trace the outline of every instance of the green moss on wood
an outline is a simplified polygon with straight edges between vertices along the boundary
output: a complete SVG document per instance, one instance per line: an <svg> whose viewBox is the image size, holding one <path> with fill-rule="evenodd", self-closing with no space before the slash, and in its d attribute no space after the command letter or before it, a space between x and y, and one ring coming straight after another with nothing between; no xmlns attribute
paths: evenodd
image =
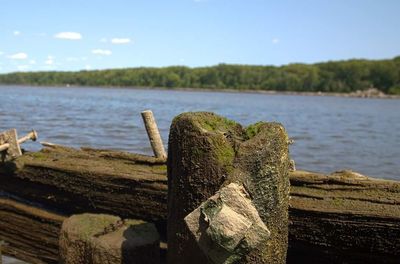
<svg viewBox="0 0 400 264"><path fill-rule="evenodd" d="M177 120L181 120L186 118L192 120L198 124L198 126L210 132L222 132L233 131L239 127L241 128L240 124L236 123L236 122L226 118L222 117L210 112L189 112L178 115L172 122L174 124Z"/></svg>
<svg viewBox="0 0 400 264"><path fill-rule="evenodd" d="M263 122L258 122L256 123L251 125L247 127L246 127L245 131L246 139L250 139L252 138L259 133L260 129L261 126L267 123Z"/></svg>
<svg viewBox="0 0 400 264"><path fill-rule="evenodd" d="M74 230L81 240L86 241L97 234L102 232L108 227L116 223L121 220L120 218L115 216L103 214L89 214L85 213L87 214L74 215L69 218L67 224L69 230Z"/></svg>
<svg viewBox="0 0 400 264"><path fill-rule="evenodd" d="M48 155L46 153L40 152L33 152L28 154L26 154L33 158L37 160L41 160L42 161L48 159Z"/></svg>

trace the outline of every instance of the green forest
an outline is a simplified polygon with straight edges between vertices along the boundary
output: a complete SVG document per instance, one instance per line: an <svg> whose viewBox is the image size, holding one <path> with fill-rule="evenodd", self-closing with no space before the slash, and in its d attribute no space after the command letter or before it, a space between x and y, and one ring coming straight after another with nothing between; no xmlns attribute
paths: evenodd
<svg viewBox="0 0 400 264"><path fill-rule="evenodd" d="M215 66L192 68L181 66L175 66L160 68L151 68L147 67L120 69L71 72L19 72L0 75L0 84L36 85L55 86L61 85L92 86L137 87L195 88L220 89L285 91L304 92L324 92L347 93L370 88L376 88L387 94L400 94L400 56L393 59L385 60L365 60L357 59L342 61L334 61L312 64L295 63L282 66L260 66L220 64Z"/></svg>

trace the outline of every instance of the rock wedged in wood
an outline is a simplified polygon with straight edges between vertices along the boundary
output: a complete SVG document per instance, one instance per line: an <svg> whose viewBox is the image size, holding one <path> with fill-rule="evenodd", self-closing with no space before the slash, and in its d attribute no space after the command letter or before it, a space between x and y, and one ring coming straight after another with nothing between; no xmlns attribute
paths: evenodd
<svg viewBox="0 0 400 264"><path fill-rule="evenodd" d="M271 232L271 236L269 240L255 249L249 251L238 263L285 263L287 246L288 222L289 183L288 174L289 163L288 146L288 137L283 127L276 123L258 123L245 129L237 123L211 113L184 113L175 118L171 126L168 152L168 244L168 259L170 263L210 263L209 258L202 253L184 222L184 218L201 204L214 194L222 187L232 182L244 185L262 220Z"/></svg>
<svg viewBox="0 0 400 264"><path fill-rule="evenodd" d="M207 257L214 263L222 263L226 264L235 262L242 259L248 252L259 247L261 243L266 243L270 236L270 232L261 219L248 194L243 187L235 183L232 183L221 189L187 216L184 218L187 226L195 238L200 248Z"/></svg>

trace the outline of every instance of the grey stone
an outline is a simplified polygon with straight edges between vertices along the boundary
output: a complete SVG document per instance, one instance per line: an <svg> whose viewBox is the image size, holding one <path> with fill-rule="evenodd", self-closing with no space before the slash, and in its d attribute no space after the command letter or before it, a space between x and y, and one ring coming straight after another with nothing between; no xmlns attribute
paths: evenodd
<svg viewBox="0 0 400 264"><path fill-rule="evenodd" d="M229 264L241 259L249 252L262 243L267 241L270 236L270 232L261 219L247 192L242 185L231 183L219 191L191 213L185 217L185 221L189 229L192 233L200 248L207 257L214 263Z"/></svg>

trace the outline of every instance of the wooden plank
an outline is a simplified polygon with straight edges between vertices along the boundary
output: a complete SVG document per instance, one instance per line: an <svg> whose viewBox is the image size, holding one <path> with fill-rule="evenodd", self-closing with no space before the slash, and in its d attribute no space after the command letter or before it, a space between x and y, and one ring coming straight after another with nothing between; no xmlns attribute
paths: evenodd
<svg viewBox="0 0 400 264"><path fill-rule="evenodd" d="M17 258L33 264L40 263L58 263L58 240L59 232L64 216L56 214L6 198L0 198L0 240L6 241L6 244L3 248L3 253Z"/></svg>
<svg viewBox="0 0 400 264"><path fill-rule="evenodd" d="M389 262L400 259L400 182L374 179L347 172L326 175L301 171L297 171L290 174L291 186L289 242L289 262L297 263L310 260L341 263L345 260L372 262L377 260ZM118 215L124 218L136 218L160 223L165 227L167 211L166 204L167 188L166 169L165 165L135 161L135 155L104 151L80 151L68 148L53 148L19 157L16 162L0 166L0 189L13 195L39 204L43 207L68 215L74 213L87 212L108 213Z"/></svg>
<svg viewBox="0 0 400 264"><path fill-rule="evenodd" d="M70 148L58 147L44 149L43 151L24 155L12 163L5 164L0 172L0 188L6 192L33 202L37 202L55 211L60 211L67 214L85 212L98 212L115 214L125 218L141 219L155 222L166 219L166 196L167 190L166 165L144 164L142 158L138 161L125 159L116 159L101 152L89 151L80 151Z"/></svg>
<svg viewBox="0 0 400 264"><path fill-rule="evenodd" d="M398 263L400 256L400 182L375 179L347 171L326 175L301 171L297 171L291 174L290 237L289 261L301 261L303 256L304 261L343 263L356 263L360 262L371 263ZM305 252L312 253L306 256Z"/></svg>

